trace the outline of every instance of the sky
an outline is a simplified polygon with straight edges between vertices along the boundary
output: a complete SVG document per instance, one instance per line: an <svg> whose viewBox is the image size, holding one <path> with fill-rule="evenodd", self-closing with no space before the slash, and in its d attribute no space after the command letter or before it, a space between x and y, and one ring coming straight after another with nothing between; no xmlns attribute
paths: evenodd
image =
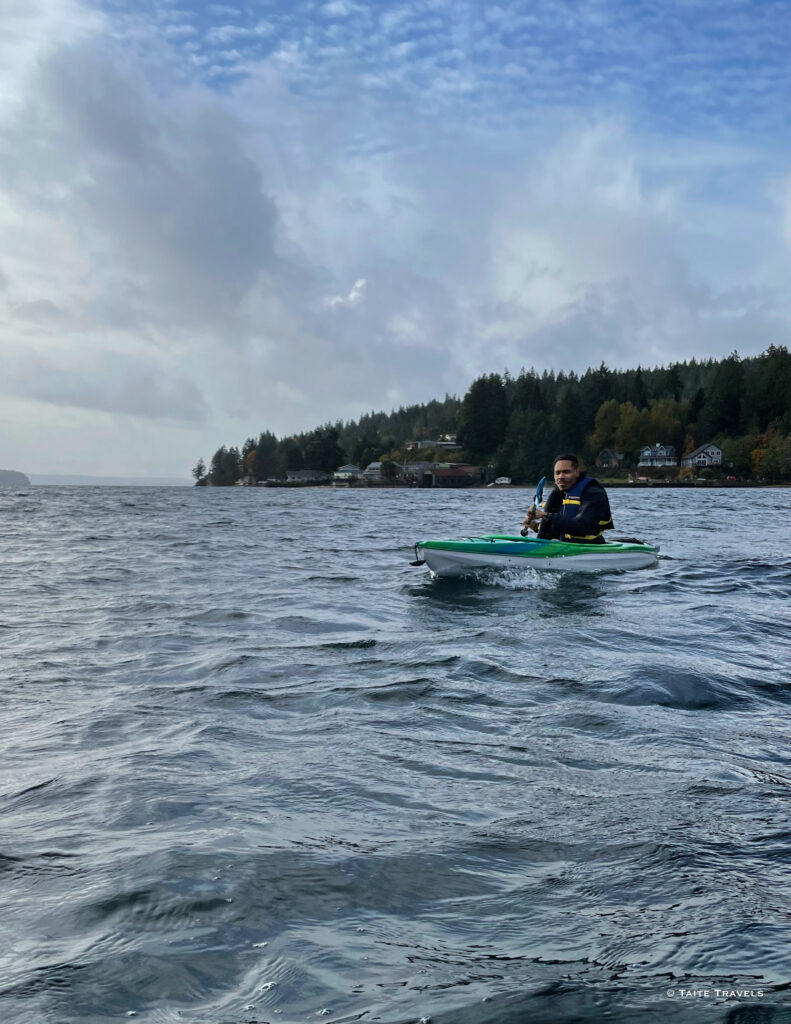
<svg viewBox="0 0 791 1024"><path fill-rule="evenodd" d="M186 477L199 458L268 429L281 436L359 414L465 392L476 375L526 368L582 371L603 361L615 368L765 351L769 344L791 344L791 6L783 0L411 0L251 0L205 3L138 0L0 0L0 467L27 472Z"/></svg>

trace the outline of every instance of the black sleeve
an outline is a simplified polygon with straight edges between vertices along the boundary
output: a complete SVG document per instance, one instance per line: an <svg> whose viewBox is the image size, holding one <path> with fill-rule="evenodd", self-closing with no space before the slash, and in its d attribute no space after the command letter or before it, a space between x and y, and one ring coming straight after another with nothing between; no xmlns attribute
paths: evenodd
<svg viewBox="0 0 791 1024"><path fill-rule="evenodd" d="M570 533L576 536L597 535L602 531L602 523L609 522L611 518L609 503L606 493L601 486L592 484L585 490L577 515L572 517L564 516L560 512L549 514L543 522L538 536L544 539L562 539L564 534Z"/></svg>
<svg viewBox="0 0 791 1024"><path fill-rule="evenodd" d="M540 520L539 528L537 536L540 539L551 539L552 535L549 528L551 519L558 517L551 514L557 514L559 509L562 508L562 501L559 490L556 488L550 493L549 497L544 503L543 507L547 517Z"/></svg>

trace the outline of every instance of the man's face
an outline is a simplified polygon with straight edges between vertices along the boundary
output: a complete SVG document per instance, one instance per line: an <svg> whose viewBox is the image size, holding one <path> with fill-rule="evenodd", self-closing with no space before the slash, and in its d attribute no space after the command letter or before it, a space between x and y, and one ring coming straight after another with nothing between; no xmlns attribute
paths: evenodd
<svg viewBox="0 0 791 1024"><path fill-rule="evenodd" d="M566 492L572 488L580 478L581 474L581 470L568 460L559 460L554 467L554 478L555 484L561 491Z"/></svg>

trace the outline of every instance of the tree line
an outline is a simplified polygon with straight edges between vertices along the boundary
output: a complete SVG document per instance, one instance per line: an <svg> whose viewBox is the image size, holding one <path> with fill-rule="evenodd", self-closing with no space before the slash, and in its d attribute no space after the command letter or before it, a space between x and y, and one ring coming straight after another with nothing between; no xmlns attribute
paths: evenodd
<svg viewBox="0 0 791 1024"><path fill-rule="evenodd" d="M610 370L604 363L583 373L523 370L518 375L490 373L475 379L462 399L453 396L384 413L371 411L355 421L329 423L307 432L278 439L270 430L247 439L240 448L223 446L213 454L208 469L201 459L193 471L196 481L219 486L233 484L245 475L257 481L282 478L288 470L311 469L331 473L346 461L364 467L373 460L405 461L407 442L434 439L443 434L456 434L463 451L453 456L484 466L492 476L508 475L516 482L533 482L546 473L558 451L576 451L591 468L598 453L606 447L623 455L622 471L635 467L641 447L657 443L674 445L678 457L712 441L724 450L724 471L739 477L780 481L791 480L791 355L785 347L772 345L760 356L742 359L736 352L721 360L692 360L651 369Z"/></svg>

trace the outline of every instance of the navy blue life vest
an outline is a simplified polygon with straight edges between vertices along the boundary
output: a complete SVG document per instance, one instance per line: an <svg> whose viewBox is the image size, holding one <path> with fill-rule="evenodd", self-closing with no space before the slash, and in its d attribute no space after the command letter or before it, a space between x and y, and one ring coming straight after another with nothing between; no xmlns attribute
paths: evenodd
<svg viewBox="0 0 791 1024"><path fill-rule="evenodd" d="M595 481L588 476L583 476L567 493L562 496L562 504L559 510L563 517L575 517L579 512L583 494L588 485ZM584 535L573 535L569 533L563 533L562 539L567 541L586 542L595 542L600 538L603 531L614 527L609 511L608 503L605 505L607 518L599 520L594 532Z"/></svg>

